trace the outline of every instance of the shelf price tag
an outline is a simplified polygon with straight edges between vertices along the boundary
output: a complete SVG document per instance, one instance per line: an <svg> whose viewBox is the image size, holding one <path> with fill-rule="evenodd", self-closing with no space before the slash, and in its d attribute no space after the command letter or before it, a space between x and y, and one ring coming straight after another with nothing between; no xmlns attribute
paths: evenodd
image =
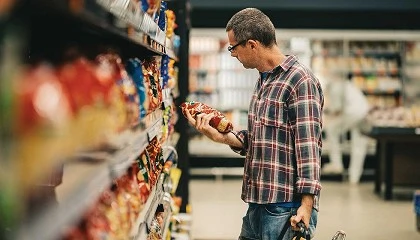
<svg viewBox="0 0 420 240"><path fill-rule="evenodd" d="M163 100L162 105L163 105L163 109L165 109L173 104L172 103L173 100L170 94L171 93L171 89L167 88L162 91Z"/></svg>
<svg viewBox="0 0 420 240"><path fill-rule="evenodd" d="M158 119L151 128L149 128L147 132L148 140L149 142L155 137L159 135L162 130L162 119Z"/></svg>
<svg viewBox="0 0 420 240"><path fill-rule="evenodd" d="M116 16L123 20L124 18L125 20L127 12L128 5L129 7L130 0L117 0L110 4L109 11L115 15Z"/></svg>
<svg viewBox="0 0 420 240"><path fill-rule="evenodd" d="M420 135L420 128L415 128L415 133L416 135Z"/></svg>
<svg viewBox="0 0 420 240"><path fill-rule="evenodd" d="M96 0L97 4L101 5L103 7L108 10L109 9L111 4L111 0Z"/></svg>
<svg viewBox="0 0 420 240"><path fill-rule="evenodd" d="M114 155L116 156L112 158L111 164L116 165L120 165L125 163L129 161L130 159L131 154L132 150L132 146L129 146L119 151Z"/></svg>
<svg viewBox="0 0 420 240"><path fill-rule="evenodd" d="M162 94L164 101L170 99L171 99L170 92L171 94L171 90L170 88L166 88L162 90Z"/></svg>
<svg viewBox="0 0 420 240"><path fill-rule="evenodd" d="M127 17L126 21L129 23L138 30L141 30L141 25L144 17L143 16L144 13L143 13L138 5L132 1L129 1L129 4L127 10Z"/></svg>
<svg viewBox="0 0 420 240"><path fill-rule="evenodd" d="M141 133L139 137L134 140L132 149L131 153L132 155L132 159L136 159L144 150L147 147L148 143L148 138L147 133Z"/></svg>

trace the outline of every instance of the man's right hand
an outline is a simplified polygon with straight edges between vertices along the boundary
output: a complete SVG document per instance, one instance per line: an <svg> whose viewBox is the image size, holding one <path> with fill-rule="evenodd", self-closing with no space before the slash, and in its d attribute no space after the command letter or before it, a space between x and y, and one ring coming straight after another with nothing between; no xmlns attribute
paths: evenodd
<svg viewBox="0 0 420 240"><path fill-rule="evenodd" d="M206 136L212 140L217 142L224 143L224 134L219 132L218 130L210 126L209 123L214 114L207 114L201 113L197 114L195 118L191 115L189 111L185 111L185 114L187 119L189 123L190 124L195 127L198 131Z"/></svg>

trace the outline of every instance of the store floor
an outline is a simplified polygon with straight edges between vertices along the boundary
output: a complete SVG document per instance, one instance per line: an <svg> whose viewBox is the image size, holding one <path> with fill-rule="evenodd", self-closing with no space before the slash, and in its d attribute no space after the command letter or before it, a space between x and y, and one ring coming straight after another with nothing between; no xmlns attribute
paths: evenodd
<svg viewBox="0 0 420 240"><path fill-rule="evenodd" d="M420 233L416 232L413 200L408 198L390 201L386 201L373 193L373 182L364 182L359 185L353 186L343 182L323 181L323 186L317 232L314 240L330 240L337 230L344 230L347 234L347 240L361 240L365 239L374 240L420 239ZM193 179L190 183L190 199L192 210L192 240L229 240L237 239L241 225L241 221L247 207L240 198L241 184L241 179Z"/></svg>

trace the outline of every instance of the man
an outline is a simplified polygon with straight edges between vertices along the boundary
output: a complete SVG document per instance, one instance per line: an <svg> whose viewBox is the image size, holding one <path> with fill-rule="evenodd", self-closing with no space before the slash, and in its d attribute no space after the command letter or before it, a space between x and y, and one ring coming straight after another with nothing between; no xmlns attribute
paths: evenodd
<svg viewBox="0 0 420 240"><path fill-rule="evenodd" d="M369 104L363 92L351 82L345 79L341 79L337 75L334 80L330 81L326 87L326 97L327 101L325 111L327 123L326 128L326 140L328 144L329 162L322 167L322 174L343 174L343 168L342 154L340 140L343 134L350 130L351 136L351 144L349 172L349 183L354 184L359 183L363 170L364 163L368 145L369 137L362 135L362 128L367 124L364 121L369 111Z"/></svg>
<svg viewBox="0 0 420 240"><path fill-rule="evenodd" d="M246 156L245 161L243 182L241 199L250 204L247 213L243 220L242 228L239 239L251 239L270 240L279 239L281 231L285 225L291 223L293 229L297 229L297 222L302 221L309 228L312 236L315 229L319 204L318 198L321 188L319 180L320 174L321 141L323 97L319 81L309 69L300 64L294 56L286 56L282 54L276 42L275 29L269 18L256 8L247 8L236 13L228 23L226 29L230 45L228 49L233 57L237 58L245 68L254 68L261 72L250 103L248 117L248 130L235 131L225 134L220 133L209 125L212 114L198 114L195 119L187 113L188 122L199 131L214 141L227 144L235 151ZM289 227L283 239L291 239L293 233Z"/></svg>

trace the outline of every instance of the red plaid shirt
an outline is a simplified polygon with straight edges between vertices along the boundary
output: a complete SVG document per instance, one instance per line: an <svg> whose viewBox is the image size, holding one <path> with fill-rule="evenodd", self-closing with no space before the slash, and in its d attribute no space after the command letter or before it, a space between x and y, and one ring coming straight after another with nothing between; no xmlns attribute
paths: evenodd
<svg viewBox="0 0 420 240"><path fill-rule="evenodd" d="M301 201L301 194L316 194L314 207L318 210L319 204L318 197L321 189L320 178L320 170L322 142L321 137L322 125L323 93L319 82L309 69L299 63L295 56L289 56L282 64L266 74L265 78L260 77L255 87L249 108L248 117L248 129L234 133L243 144L243 149L231 148L236 152L246 156L245 161L245 169L241 197L245 202L262 204Z"/></svg>

